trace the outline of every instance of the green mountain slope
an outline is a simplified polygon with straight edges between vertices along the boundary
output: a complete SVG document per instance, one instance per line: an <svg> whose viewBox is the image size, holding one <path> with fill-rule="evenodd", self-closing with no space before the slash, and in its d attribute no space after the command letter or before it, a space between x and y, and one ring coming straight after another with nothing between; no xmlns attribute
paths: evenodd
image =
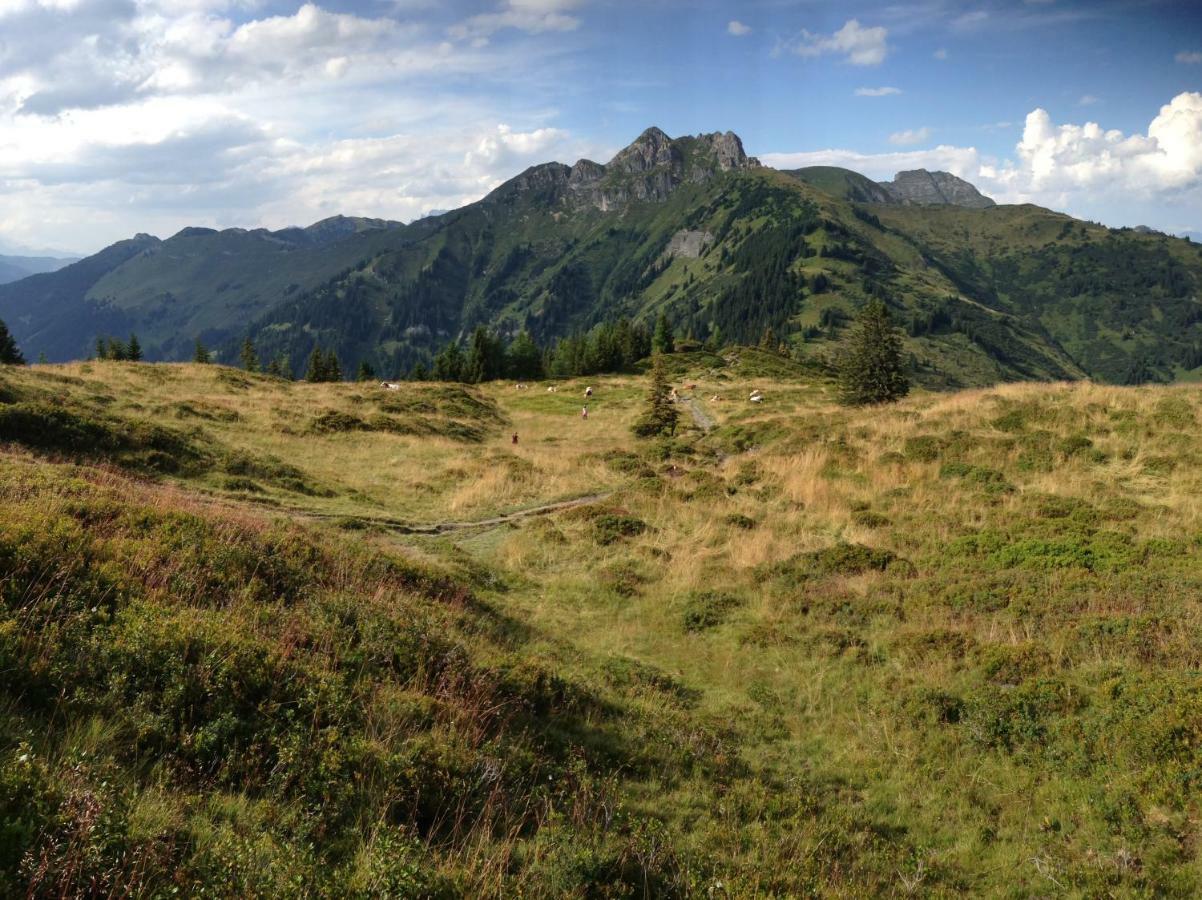
<svg viewBox="0 0 1202 900"><path fill-rule="evenodd" d="M824 362L837 355L849 316L871 296L883 297L907 333L907 349L915 380L939 388L1007 380L1092 377L1123 382L1191 377L1202 358L1202 256L1190 242L1164 236L1106 229L1031 206L979 208L895 202L886 189L853 172L824 166L779 173L746 156L738 137L729 133L672 139L653 127L605 165L590 161L533 166L475 204L406 226L370 220L340 219L282 232L188 229L165 242L142 236L56 274L0 288L0 309L27 353L59 359L86 354L97 334L137 331L151 358L186 359L197 336L231 359L248 332L264 357L286 355L298 371L315 345L336 351L347 370L366 360L385 375L403 373L480 324L511 337L526 328L543 343L621 316L646 320L665 312L680 334L754 344L770 331L800 355Z"/></svg>

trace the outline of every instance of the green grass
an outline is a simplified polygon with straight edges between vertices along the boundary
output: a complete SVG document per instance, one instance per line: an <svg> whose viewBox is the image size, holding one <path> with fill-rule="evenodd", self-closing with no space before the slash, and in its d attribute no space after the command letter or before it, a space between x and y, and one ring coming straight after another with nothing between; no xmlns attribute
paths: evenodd
<svg viewBox="0 0 1202 900"><path fill-rule="evenodd" d="M1202 763L1201 467L1194 434L1202 404L1192 389L1053 384L913 396L888 409L842 410L822 377L743 351L738 364L676 361L718 427L706 435L688 425L669 443L629 437L645 389L639 378L594 379L589 421L578 418L585 381L544 389L415 385L390 393L355 385L290 385L205 367L102 366L6 371L0 376L0 421L20 422L31 408L78 417L90 442L75 445L16 428L0 462L0 836L0 884L11 893L208 893L212 895L515 896L1195 896L1202 886L1195 834ZM372 521L461 521L592 492L605 499L552 515L430 536L399 533ZM166 469L144 463L160 427L209 464ZM365 424L382 414L432 431L309 427L328 410ZM275 458L329 495L289 491L253 467Z"/></svg>

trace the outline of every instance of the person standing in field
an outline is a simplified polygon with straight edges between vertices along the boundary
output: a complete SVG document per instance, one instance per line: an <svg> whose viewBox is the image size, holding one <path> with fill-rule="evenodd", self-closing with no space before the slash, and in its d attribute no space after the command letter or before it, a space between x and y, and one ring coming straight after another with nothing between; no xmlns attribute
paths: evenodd
<svg viewBox="0 0 1202 900"><path fill-rule="evenodd" d="M588 417L588 409L587 405L582 407L582 411L581 418L586 420Z"/></svg>

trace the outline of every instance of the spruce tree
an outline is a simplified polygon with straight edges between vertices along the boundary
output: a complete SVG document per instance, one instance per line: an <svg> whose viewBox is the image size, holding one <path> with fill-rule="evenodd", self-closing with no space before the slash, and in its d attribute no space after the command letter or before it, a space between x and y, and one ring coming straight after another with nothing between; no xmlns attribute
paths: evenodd
<svg viewBox="0 0 1202 900"><path fill-rule="evenodd" d="M651 374L651 382L644 412L632 428L635 435L641 437L652 437L665 434L674 434L678 420L678 410L670 398L671 390L666 368L662 354L654 354Z"/></svg>
<svg viewBox="0 0 1202 900"><path fill-rule="evenodd" d="M257 351L250 337L246 336L240 351L240 359L242 366L245 371L254 373L259 371L260 365Z"/></svg>
<svg viewBox="0 0 1202 900"><path fill-rule="evenodd" d="M24 365L25 361L16 342L4 322L0 320L0 364L13 365Z"/></svg>
<svg viewBox="0 0 1202 900"><path fill-rule="evenodd" d="M528 379L533 380L543 377L543 369L542 352L528 332L522 331L511 343L506 353L506 370L510 377L517 379Z"/></svg>
<svg viewBox="0 0 1202 900"><path fill-rule="evenodd" d="M110 338L108 342L108 359L116 361L123 361L128 359L128 353L127 348L124 342L117 338Z"/></svg>
<svg viewBox="0 0 1202 900"><path fill-rule="evenodd" d="M323 380L329 382L337 382L342 380L343 375L339 361L335 351L331 350L326 356L325 365L325 377Z"/></svg>
<svg viewBox="0 0 1202 900"><path fill-rule="evenodd" d="M909 383L903 368L901 339L898 330L893 326L885 303L874 298L861 311L849 336L847 349L840 366L840 400L847 405L863 405L896 401L908 393Z"/></svg>
<svg viewBox="0 0 1202 900"><path fill-rule="evenodd" d="M357 374L357 381L364 382L374 380L376 376L374 368L368 361L364 360L359 363Z"/></svg>
<svg viewBox="0 0 1202 900"><path fill-rule="evenodd" d="M133 362L141 361L143 357L142 350L136 334L131 333L128 344L126 346L126 358Z"/></svg>
<svg viewBox="0 0 1202 900"><path fill-rule="evenodd" d="M193 360L195 363L206 364L211 362L210 356L209 352L199 337L195 343L194 356Z"/></svg>
<svg viewBox="0 0 1202 900"><path fill-rule="evenodd" d="M325 355L318 346L315 346L308 359L305 380L312 383L321 382L327 380L326 375L326 364Z"/></svg>
<svg viewBox="0 0 1202 900"><path fill-rule="evenodd" d="M95 356L97 360L107 360L110 354L108 341L102 336L98 336L96 340Z"/></svg>
<svg viewBox="0 0 1202 900"><path fill-rule="evenodd" d="M661 312L657 319L652 341L651 349L653 354L664 354L673 352L675 343L674 334L665 314Z"/></svg>

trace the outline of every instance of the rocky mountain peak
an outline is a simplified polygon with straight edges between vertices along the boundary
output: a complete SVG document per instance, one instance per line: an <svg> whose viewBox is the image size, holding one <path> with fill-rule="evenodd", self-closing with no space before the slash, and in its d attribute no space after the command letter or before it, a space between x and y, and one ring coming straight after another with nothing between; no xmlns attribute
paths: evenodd
<svg viewBox="0 0 1202 900"><path fill-rule="evenodd" d="M633 142L617 154L605 167L609 171L622 171L632 173L642 173L661 166L670 166L683 161L683 157L675 142L662 130L654 126L647 129Z"/></svg>
<svg viewBox="0 0 1202 900"><path fill-rule="evenodd" d="M896 201L905 204L930 205L951 205L980 209L995 206L995 201L983 195L970 183L950 173L941 171L933 172L923 169L898 172L892 182L879 182L880 186L886 189Z"/></svg>

